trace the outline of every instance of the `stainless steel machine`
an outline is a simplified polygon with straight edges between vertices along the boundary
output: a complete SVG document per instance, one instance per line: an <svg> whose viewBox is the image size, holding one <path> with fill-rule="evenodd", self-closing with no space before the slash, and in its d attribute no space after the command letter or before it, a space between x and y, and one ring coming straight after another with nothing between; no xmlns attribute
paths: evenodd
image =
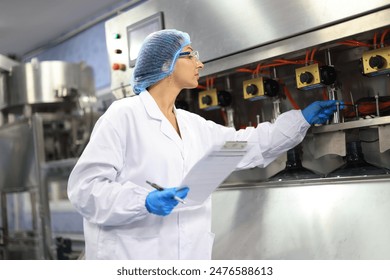
<svg viewBox="0 0 390 280"><path fill-rule="evenodd" d="M82 63L69 63L61 61L41 61L33 60L29 63L19 63L0 55L1 76L0 109L1 122L0 127L0 185L2 221L1 225L0 256L5 259L57 259L55 237L52 233L51 214L49 201L54 197L61 197L58 193L66 193L66 183L70 172L88 140L96 118L96 113L93 109L95 102L95 92L92 68Z"/></svg>
<svg viewBox="0 0 390 280"><path fill-rule="evenodd" d="M144 2L106 22L107 46L111 65L112 89L118 98L132 95L129 83L133 67L131 56L136 57L137 46L148 33L163 28L174 28L188 32L205 65L198 89L183 91L176 105L223 124L238 128L257 125L261 121L272 121L283 111L303 108L315 100L332 99L344 100L347 109L337 112L330 123L310 130L302 144L279 158L268 166L233 172L213 195L213 230L216 234L213 258L220 259L390 259L390 141L389 91L390 55L390 3L384 0L355 2L352 6L350 1L269 1L179 1L174 6L170 0Z"/></svg>

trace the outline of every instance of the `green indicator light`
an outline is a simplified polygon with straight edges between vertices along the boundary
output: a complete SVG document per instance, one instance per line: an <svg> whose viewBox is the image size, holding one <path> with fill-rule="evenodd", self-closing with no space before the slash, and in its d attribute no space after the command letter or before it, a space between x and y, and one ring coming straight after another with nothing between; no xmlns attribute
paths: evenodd
<svg viewBox="0 0 390 280"><path fill-rule="evenodd" d="M118 33L116 33L113 35L114 39L117 39L121 38L121 35Z"/></svg>

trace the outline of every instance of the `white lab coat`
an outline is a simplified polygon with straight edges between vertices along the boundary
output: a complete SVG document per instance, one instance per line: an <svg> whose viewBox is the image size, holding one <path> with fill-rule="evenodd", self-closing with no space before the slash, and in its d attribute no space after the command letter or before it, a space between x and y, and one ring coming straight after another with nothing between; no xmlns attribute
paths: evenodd
<svg viewBox="0 0 390 280"><path fill-rule="evenodd" d="M214 237L211 231L211 201L210 197L202 206L174 210L170 215L163 217L148 213L145 207L145 200L148 193L154 190L146 184L146 180L168 187L177 187L190 169L212 146L221 144L228 140L244 140L258 143L236 168L248 168L256 166L265 166L281 154L301 142L310 125L304 119L300 111L293 110L281 115L274 124L264 123L255 128L251 127L237 131L233 128L228 128L206 120L198 115L179 109L175 110L181 138L162 113L149 93L145 90L140 95L115 101L95 125L90 141L70 175L68 186L68 195L71 202L84 218L84 231L86 246L86 259L210 259Z"/></svg>

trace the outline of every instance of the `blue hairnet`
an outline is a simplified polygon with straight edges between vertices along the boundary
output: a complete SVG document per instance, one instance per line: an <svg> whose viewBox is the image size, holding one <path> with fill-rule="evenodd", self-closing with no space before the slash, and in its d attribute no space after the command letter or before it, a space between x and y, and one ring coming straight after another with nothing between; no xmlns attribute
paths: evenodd
<svg viewBox="0 0 390 280"><path fill-rule="evenodd" d="M190 37L187 33L172 29L165 29L153 33L147 36L143 43L138 55L133 73L133 77L132 81L134 94L138 94L150 86L170 75L173 72L176 61L183 47L191 43Z"/></svg>

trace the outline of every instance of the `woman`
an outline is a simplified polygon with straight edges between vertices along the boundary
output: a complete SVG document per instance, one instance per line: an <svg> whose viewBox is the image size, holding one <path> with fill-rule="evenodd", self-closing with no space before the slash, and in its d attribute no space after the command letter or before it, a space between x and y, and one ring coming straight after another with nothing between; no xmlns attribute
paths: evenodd
<svg viewBox="0 0 390 280"><path fill-rule="evenodd" d="M214 235L211 231L211 199L196 207L175 208L178 202L173 197L185 198L189 188L176 189L192 166L212 147L228 141L249 141L257 144L236 168L248 168L256 166L266 166L281 154L301 142L311 124L326 122L336 109L335 101L314 103L302 111L293 110L281 115L274 124L265 123L239 131L206 120L198 115L175 108L175 100L181 90L195 88L198 84L199 72L204 66L191 46L189 34L176 30L162 30L149 35L145 40L134 68L133 89L137 96L119 100L113 103L95 125L90 141L69 177L68 194L71 202L84 218L84 230L86 246L86 259L210 259L212 250ZM163 191L154 190L146 182L147 180L168 188Z"/></svg>

